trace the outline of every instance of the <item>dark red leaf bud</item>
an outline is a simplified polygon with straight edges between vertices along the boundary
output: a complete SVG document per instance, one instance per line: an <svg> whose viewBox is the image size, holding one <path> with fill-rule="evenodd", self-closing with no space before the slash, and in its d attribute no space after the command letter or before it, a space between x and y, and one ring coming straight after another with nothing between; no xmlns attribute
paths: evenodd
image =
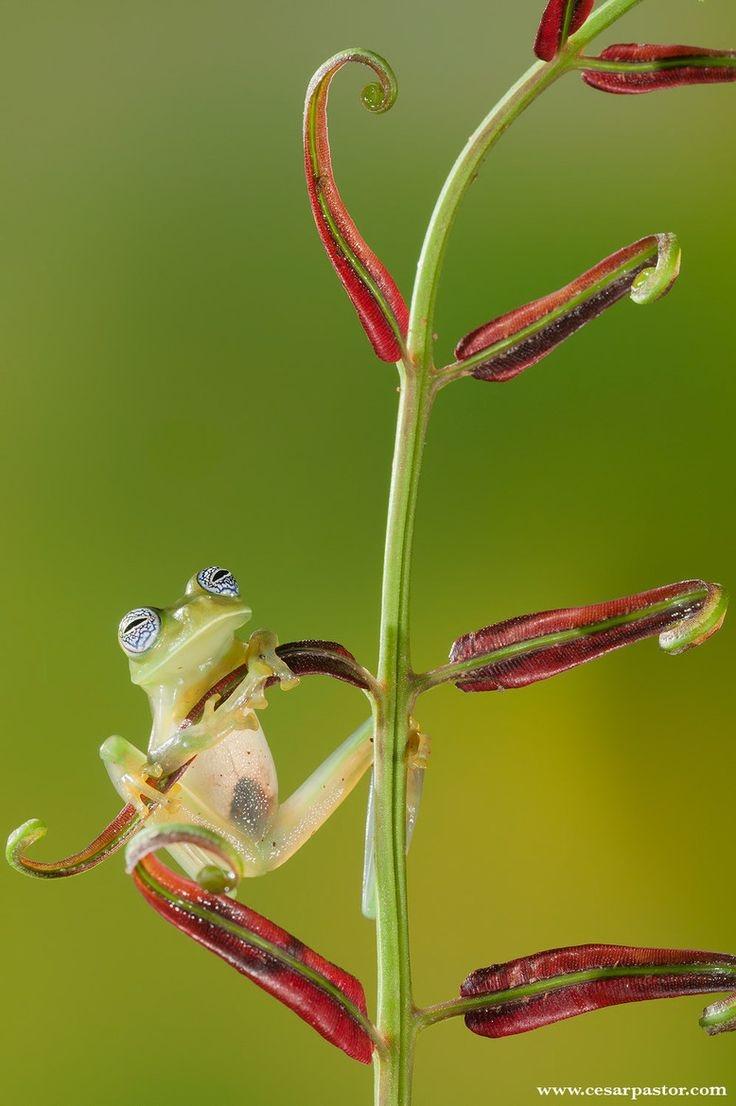
<svg viewBox="0 0 736 1106"><path fill-rule="evenodd" d="M461 988L462 998L478 1000L478 1009L468 1009L469 1004L463 1003L466 1026L479 1036L498 1038L518 1034L609 1006L641 1001L731 990L736 980L736 957L728 954L687 950L640 948L624 946L591 944L551 950L475 971L468 976ZM484 997L490 1000L486 1006L481 1005Z"/></svg>
<svg viewBox="0 0 736 1106"><path fill-rule="evenodd" d="M683 85L736 82L736 52L679 45L630 44L611 45L597 58L583 59L583 79L591 87L614 94L640 94Z"/></svg>
<svg viewBox="0 0 736 1106"><path fill-rule="evenodd" d="M578 30L588 18L594 6L594 0L550 0L542 16L535 43L535 54L544 61L552 61L564 46L568 38Z"/></svg>
<svg viewBox="0 0 736 1106"><path fill-rule="evenodd" d="M646 237L611 255L561 289L501 316L474 330L458 343L455 352L460 367L467 366L467 374L486 381L503 382L513 378L548 354L578 330L626 295L639 304L654 302L670 290L679 273L681 250L674 234L660 234Z"/></svg>
<svg viewBox="0 0 736 1106"><path fill-rule="evenodd" d="M363 987L357 979L315 952L289 933L234 899L213 893L175 873L151 855L137 861L132 873L136 886L156 912L182 932L214 953L294 1012L328 1041L361 1063L370 1063L374 1046L367 1030L369 1024Z"/></svg>
<svg viewBox="0 0 736 1106"><path fill-rule="evenodd" d="M720 628L725 617L727 598L720 586L697 580L688 580L595 605L546 611L513 618L481 629L455 640L450 655L451 665L437 671L463 691L478 692L523 687L559 674L622 647L656 635L662 648L669 653L680 653L703 642Z"/></svg>

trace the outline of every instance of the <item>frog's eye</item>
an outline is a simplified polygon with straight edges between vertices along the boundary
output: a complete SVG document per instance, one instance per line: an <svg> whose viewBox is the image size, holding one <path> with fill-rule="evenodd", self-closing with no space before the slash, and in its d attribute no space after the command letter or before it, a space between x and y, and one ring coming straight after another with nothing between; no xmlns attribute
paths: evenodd
<svg viewBox="0 0 736 1106"><path fill-rule="evenodd" d="M201 570L197 575L197 581L202 589L213 595L235 598L239 597L240 593L237 581L231 572L223 567L211 566Z"/></svg>
<svg viewBox="0 0 736 1106"><path fill-rule="evenodd" d="M121 646L127 654L136 656L144 653L155 644L161 629L161 618L159 612L152 608L142 607L130 611L122 618L118 630L118 639Z"/></svg>

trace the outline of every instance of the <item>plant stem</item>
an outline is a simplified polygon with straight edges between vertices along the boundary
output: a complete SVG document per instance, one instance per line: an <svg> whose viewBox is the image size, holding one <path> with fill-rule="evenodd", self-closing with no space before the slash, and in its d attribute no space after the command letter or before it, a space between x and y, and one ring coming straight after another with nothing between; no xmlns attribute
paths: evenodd
<svg viewBox="0 0 736 1106"><path fill-rule="evenodd" d="M410 660L410 577L415 515L424 441L432 403L440 384L433 362L433 327L439 278L451 227L460 203L486 155L513 121L561 74L572 66L580 48L641 0L608 0L570 41L567 48L552 63L536 62L496 105L473 134L453 166L438 199L428 227L420 257L411 308L406 359L399 363L400 395L391 478L383 574L378 674L379 692L375 705L375 744L374 777L378 1006L377 1027L387 1047L376 1059L376 1106L410 1106L414 1043L418 1025L412 991L406 875L406 747L410 716L416 692Z"/></svg>
<svg viewBox="0 0 736 1106"><path fill-rule="evenodd" d="M409 593L412 543L419 476L426 428L431 407L433 388L427 372L416 372L402 365L400 395L390 493L384 567L381 632L378 678L382 693L376 708L376 741L374 775L375 801L375 853L377 898L378 1028L386 1042L387 1056L377 1058L376 1101L381 1106L407 1106L411 1099L412 1058L415 1031L410 962L406 876L406 742L413 699L409 645Z"/></svg>
<svg viewBox="0 0 736 1106"><path fill-rule="evenodd" d="M442 192L429 227L418 270L409 334L410 361L400 364L400 394L390 491L383 580L381 631L378 673L380 697L376 707L376 742L374 767L375 851L377 902L378 1028L387 1043L386 1055L377 1059L376 1102L382 1106L406 1106L410 1103L413 1049L416 1026L411 980L405 852L406 743L415 691L411 668L409 612L411 558L418 485L426 429L437 383L432 357L431 324L439 272L450 226L466 188L483 157L489 141L495 141L514 118L562 70L562 64L539 64L507 95L473 137L455 165Z"/></svg>

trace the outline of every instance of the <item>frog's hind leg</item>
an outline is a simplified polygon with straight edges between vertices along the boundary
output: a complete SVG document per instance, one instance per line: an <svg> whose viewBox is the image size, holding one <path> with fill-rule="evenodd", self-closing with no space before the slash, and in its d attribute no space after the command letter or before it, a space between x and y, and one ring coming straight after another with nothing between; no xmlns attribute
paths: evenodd
<svg viewBox="0 0 736 1106"><path fill-rule="evenodd" d="M369 719L338 747L279 808L260 843L259 851L263 872L278 867L296 852L323 824L352 791L373 761L373 722Z"/></svg>

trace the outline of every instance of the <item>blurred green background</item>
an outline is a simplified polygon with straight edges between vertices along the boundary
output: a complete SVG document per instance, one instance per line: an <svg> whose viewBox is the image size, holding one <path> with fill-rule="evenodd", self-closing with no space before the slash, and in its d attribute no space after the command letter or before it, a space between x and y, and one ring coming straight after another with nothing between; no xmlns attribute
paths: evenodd
<svg viewBox="0 0 736 1106"><path fill-rule="evenodd" d="M542 2L295 3L4 0L0 16L1 222L0 355L4 369L3 490L4 828L41 815L51 828L38 856L53 857L84 844L119 807L96 751L112 731L144 744L148 712L114 640L118 617L134 604L171 602L194 569L217 561L235 570L261 624L287 639L313 635L342 640L370 665L375 653L385 502L396 396L393 368L376 363L316 239L303 188L299 127L304 89L312 70L338 48L361 43L389 56L400 77L401 99L389 116L371 118L355 101L361 74L342 74L332 96L332 135L338 181L365 235L408 290L427 217L448 167L472 126L527 64ZM456 634L514 613L602 599L696 574L736 586L734 489L734 87L696 88L640 98L604 97L571 77L547 94L501 143L467 201L449 253L439 318L441 350L483 319L556 287L616 248L650 231L677 230L684 246L683 278L672 296L649 310L624 303L507 388L465 382L442 394L431 429L419 514L414 600L417 665L438 663ZM417 1000L446 998L471 968L560 944L596 941L736 950L731 822L734 623L705 648L673 661L648 643L522 693L469 697L444 688L423 702L420 716L435 742L410 872ZM284 1009L163 923L138 899L117 858L80 880L36 883L2 869L3 1088L8 1101L40 1104L369 1102L371 1074L331 1049ZM421 1040L416 1102L534 1104L537 1084L727 1084L736 1095L736 1039L707 1040L697 1026L701 999L610 1010L504 1042L481 1041L451 1022ZM373 927L358 914L364 787L285 869L245 887L247 901L364 979L373 998ZM286 793L364 716L360 695L328 681L306 681L294 696L273 696L266 723ZM649 0L606 39L736 45L736 14L731 0Z"/></svg>

